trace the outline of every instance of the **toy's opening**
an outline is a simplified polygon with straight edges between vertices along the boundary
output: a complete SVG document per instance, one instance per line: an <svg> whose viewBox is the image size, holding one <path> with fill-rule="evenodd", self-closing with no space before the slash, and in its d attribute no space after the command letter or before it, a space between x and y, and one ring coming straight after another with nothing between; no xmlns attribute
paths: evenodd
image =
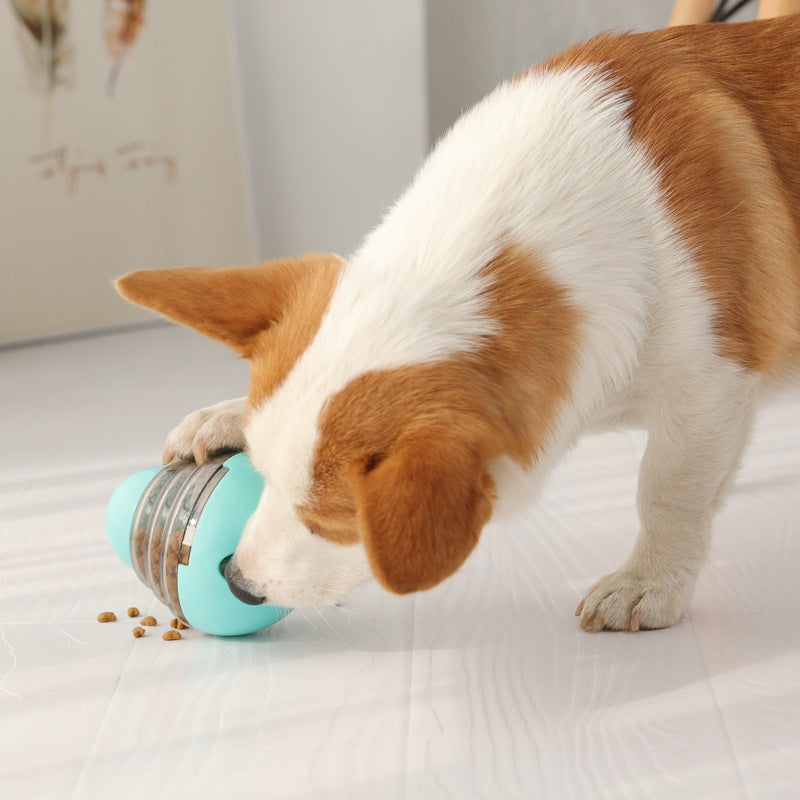
<svg viewBox="0 0 800 800"><path fill-rule="evenodd" d="M221 559L219 566L219 570L222 576L225 577L225 569L233 554L231 554Z"/></svg>

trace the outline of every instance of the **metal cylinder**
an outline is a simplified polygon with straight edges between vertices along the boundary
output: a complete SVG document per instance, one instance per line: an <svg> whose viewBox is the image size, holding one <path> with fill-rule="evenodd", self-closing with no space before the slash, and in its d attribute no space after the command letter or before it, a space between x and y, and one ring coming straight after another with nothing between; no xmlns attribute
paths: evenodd
<svg viewBox="0 0 800 800"><path fill-rule="evenodd" d="M188 624L181 608L178 586L178 564L189 564L194 534L204 508L214 489L228 470L223 464L231 455L225 454L210 459L201 465L190 463L166 467L158 472L142 494L131 524L130 551L133 567L138 577L179 619Z"/></svg>

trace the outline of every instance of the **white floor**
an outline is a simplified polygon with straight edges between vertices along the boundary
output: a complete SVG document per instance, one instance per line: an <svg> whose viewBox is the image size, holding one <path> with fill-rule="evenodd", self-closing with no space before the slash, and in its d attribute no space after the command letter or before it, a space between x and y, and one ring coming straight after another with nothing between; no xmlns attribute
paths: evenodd
<svg viewBox="0 0 800 800"><path fill-rule="evenodd" d="M717 521L712 560L702 576L689 617L671 630L633 634L581 633L573 612L584 588L623 560L636 532L632 494L644 437L628 433L589 438L555 473L537 507L514 526L490 527L468 565L441 587L416 597L396 598L370 585L356 592L343 609L292 614L269 630L241 639L217 639L190 630L181 642L163 642L158 634L134 640L124 609L133 604L165 621L169 615L106 546L103 507L116 484L134 469L157 463L164 435L188 410L244 392L248 368L220 347L184 330L161 328L0 353L0 798L409 798L704 798L798 798L800 790L800 392L765 409L735 490ZM116 624L98 625L96 614L109 608L122 618Z"/></svg>

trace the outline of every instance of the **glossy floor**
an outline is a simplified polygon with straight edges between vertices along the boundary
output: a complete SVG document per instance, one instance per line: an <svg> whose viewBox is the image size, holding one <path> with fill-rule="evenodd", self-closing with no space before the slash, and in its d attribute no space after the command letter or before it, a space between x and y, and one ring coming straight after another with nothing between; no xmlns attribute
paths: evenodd
<svg viewBox="0 0 800 800"><path fill-rule="evenodd" d="M165 327L0 353L0 774L0 798L457 798L797 798L800 791L800 393L790 394L765 409L735 488L718 518L711 562L702 574L690 614L674 629L636 634L582 633L572 613L584 588L622 562L635 536L634 491L643 435L624 433L587 438L554 473L538 505L513 525L491 526L466 566L442 586L419 596L396 598L369 584L356 592L343 608L292 614L269 630L239 639L219 639L188 631L181 642L162 642L163 625L137 640L123 611L132 604L164 621L170 616L107 547L103 530L104 505L114 486L132 470L157 463L165 434L188 410L245 392L248 368L220 347L188 332ZM94 619L103 610L115 610L120 621L102 626Z"/></svg>

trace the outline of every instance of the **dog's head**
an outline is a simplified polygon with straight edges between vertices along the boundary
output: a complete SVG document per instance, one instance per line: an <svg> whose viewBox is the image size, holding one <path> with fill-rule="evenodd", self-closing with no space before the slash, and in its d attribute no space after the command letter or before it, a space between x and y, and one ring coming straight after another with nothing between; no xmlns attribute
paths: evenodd
<svg viewBox="0 0 800 800"><path fill-rule="evenodd" d="M344 334L321 328L344 267L338 257L317 255L248 267L219 269L189 268L135 272L116 282L120 294L229 345L249 360L252 372L245 431L249 455L267 485L228 568L228 580L250 601L291 606L335 603L372 573L388 590L403 593L432 587L457 569L473 548L492 512L494 486L487 467L503 446L497 422L486 416L492 401L475 390L474 366L468 357L442 359L353 373L342 365L359 357L347 352L353 340L323 341ZM357 347L370 348L374 343L363 340Z"/></svg>

